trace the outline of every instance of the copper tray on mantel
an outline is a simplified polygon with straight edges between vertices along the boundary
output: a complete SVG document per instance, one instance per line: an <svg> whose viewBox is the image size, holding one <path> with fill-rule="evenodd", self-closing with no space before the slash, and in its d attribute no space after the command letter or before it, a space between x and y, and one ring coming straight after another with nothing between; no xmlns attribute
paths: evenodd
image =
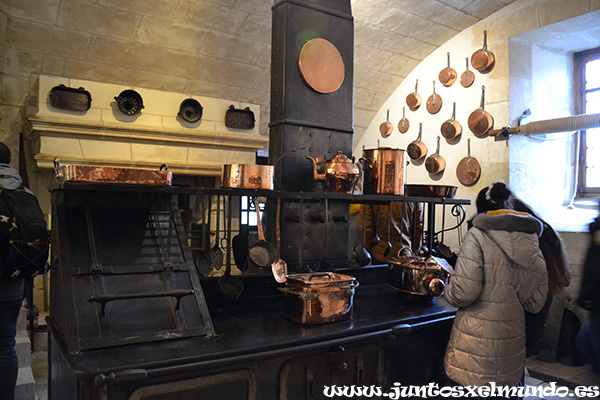
<svg viewBox="0 0 600 400"><path fill-rule="evenodd" d="M62 170L64 181L99 182L110 183L133 184L156 185L171 185L172 179L172 172L165 170L156 170L129 168L92 166L86 165L63 165Z"/></svg>

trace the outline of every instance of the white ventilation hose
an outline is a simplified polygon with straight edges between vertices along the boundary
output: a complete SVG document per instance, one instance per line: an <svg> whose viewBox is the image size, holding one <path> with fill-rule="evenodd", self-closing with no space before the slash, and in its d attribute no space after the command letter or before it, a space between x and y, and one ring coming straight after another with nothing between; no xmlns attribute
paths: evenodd
<svg viewBox="0 0 600 400"><path fill-rule="evenodd" d="M600 114L583 114L581 115L572 116L561 118L532 122L518 128L519 132L529 134L540 134L575 131L600 127Z"/></svg>

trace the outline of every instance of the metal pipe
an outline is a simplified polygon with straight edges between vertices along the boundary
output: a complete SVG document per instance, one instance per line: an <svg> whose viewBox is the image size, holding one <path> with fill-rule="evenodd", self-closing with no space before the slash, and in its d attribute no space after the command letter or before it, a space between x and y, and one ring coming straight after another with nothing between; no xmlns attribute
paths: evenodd
<svg viewBox="0 0 600 400"><path fill-rule="evenodd" d="M533 122L514 128L506 127L489 131L490 136L517 134L517 133L530 135L563 132L575 131L596 128L600 127L600 113L596 114L584 114L560 118Z"/></svg>

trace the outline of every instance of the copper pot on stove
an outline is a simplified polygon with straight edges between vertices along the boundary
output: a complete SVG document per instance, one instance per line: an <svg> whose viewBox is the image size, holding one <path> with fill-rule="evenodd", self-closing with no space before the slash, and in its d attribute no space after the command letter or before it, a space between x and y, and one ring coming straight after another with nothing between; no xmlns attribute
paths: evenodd
<svg viewBox="0 0 600 400"><path fill-rule="evenodd" d="M400 195L404 195L404 185L406 178L406 172L405 168L406 158L406 150L402 149L396 149L385 147L370 149L363 149L363 155L360 161L364 170L363 194L379 194Z"/></svg>
<svg viewBox="0 0 600 400"><path fill-rule="evenodd" d="M404 247L398 252L398 256L388 260L389 280L389 285L396 290L402 293L416 296L425 299L429 299L441 295L446 285L448 284L450 276L453 270L446 260L435 257L427 257L421 254L416 256L410 248Z"/></svg>
<svg viewBox="0 0 600 400"><path fill-rule="evenodd" d="M301 273L288 275L284 288L277 289L285 294L285 306L287 319L306 325L317 325L346 320L351 318L355 290L359 284L355 277L338 273L326 272L317 272L313 273Z"/></svg>
<svg viewBox="0 0 600 400"><path fill-rule="evenodd" d="M360 178L362 178L362 170L359 164L354 163L354 156L351 160L341 152L343 151L338 151L337 155L328 161L325 157L316 159L310 156L305 156L313 163L313 172L314 180L323 182L326 192L352 194ZM321 172L318 170L317 163L322 163Z"/></svg>

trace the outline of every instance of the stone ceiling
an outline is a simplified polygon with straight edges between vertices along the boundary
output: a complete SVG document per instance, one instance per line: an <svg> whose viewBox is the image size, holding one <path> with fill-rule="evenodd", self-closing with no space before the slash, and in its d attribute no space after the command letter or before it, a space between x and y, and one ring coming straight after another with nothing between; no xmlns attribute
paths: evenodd
<svg viewBox="0 0 600 400"><path fill-rule="evenodd" d="M268 135L270 83L271 0L4 0L0 5L7 3L7 25L4 75L19 81L39 73L156 89L261 104L261 134ZM504 7L515 0L351 0L355 21L355 141L360 138L380 107L415 66L438 47L466 28Z"/></svg>

